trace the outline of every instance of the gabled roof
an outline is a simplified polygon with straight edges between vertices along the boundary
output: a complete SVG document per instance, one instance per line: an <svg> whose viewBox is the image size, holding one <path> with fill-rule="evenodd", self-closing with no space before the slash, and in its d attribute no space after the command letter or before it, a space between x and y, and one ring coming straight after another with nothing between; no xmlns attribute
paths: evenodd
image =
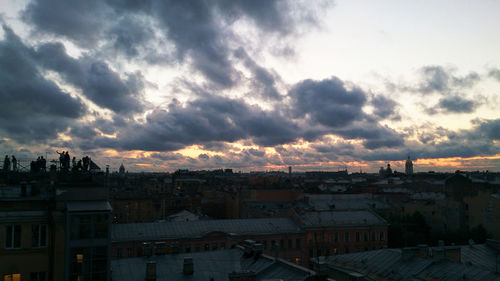
<svg viewBox="0 0 500 281"><path fill-rule="evenodd" d="M256 280L262 280L278 278L284 281L291 280L298 281L305 280L310 276L314 275L313 271L307 269L285 261L280 259L276 259L265 255L261 255L257 258L244 256L242 249L238 248L223 250L158 256L118 259L111 262L112 279L124 281L141 281L145 280L146 264L149 260L156 262L157 281L207 280L227 281L229 273L234 272L252 271L256 273ZM183 268L184 257L191 257L193 261L193 275L183 275Z"/></svg>
<svg viewBox="0 0 500 281"><path fill-rule="evenodd" d="M138 223L120 224L112 224L112 241L114 242L142 240L141 241L168 239L200 238L211 232L222 232L236 236L295 233L303 233L303 230L290 218L251 218L247 219L229 219L171 222Z"/></svg>
<svg viewBox="0 0 500 281"><path fill-rule="evenodd" d="M387 221L382 218L371 211L367 210L340 210L336 211L322 211L306 212L298 217L302 223L304 227L324 227L347 226L362 226L383 225L387 225Z"/></svg>

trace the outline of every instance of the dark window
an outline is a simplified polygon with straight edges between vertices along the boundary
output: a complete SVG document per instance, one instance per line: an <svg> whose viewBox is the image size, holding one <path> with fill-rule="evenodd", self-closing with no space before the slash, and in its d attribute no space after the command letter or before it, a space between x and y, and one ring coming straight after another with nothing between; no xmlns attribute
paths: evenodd
<svg viewBox="0 0 500 281"><path fill-rule="evenodd" d="M116 254L117 258L122 258L122 248L117 248L116 250Z"/></svg>
<svg viewBox="0 0 500 281"><path fill-rule="evenodd" d="M108 238L108 222L109 214L97 214L95 215L71 215L71 239L80 239L103 238Z"/></svg>
<svg viewBox="0 0 500 281"><path fill-rule="evenodd" d="M356 242L359 242L360 240L360 233L358 232L357 231L355 235L356 237Z"/></svg>
<svg viewBox="0 0 500 281"><path fill-rule="evenodd" d="M339 236L338 232L335 232L334 235L334 242L338 242L339 240Z"/></svg>
<svg viewBox="0 0 500 281"><path fill-rule="evenodd" d="M191 251L191 246L192 245L188 244L184 246L185 250L185 253L190 253Z"/></svg>
<svg viewBox="0 0 500 281"><path fill-rule="evenodd" d="M380 241L384 241L385 239L383 230L381 233L380 231Z"/></svg>
<svg viewBox="0 0 500 281"><path fill-rule="evenodd" d="M372 241L376 241L376 232L372 232Z"/></svg>
<svg viewBox="0 0 500 281"><path fill-rule="evenodd" d="M199 252L200 250L200 244L196 244L195 247L195 252Z"/></svg>
<svg viewBox="0 0 500 281"><path fill-rule="evenodd" d="M21 225L6 225L5 228L5 248L10 249L20 248L21 246Z"/></svg>
<svg viewBox="0 0 500 281"><path fill-rule="evenodd" d="M127 248L127 256L129 257L133 257L134 255L134 253L133 248Z"/></svg>
<svg viewBox="0 0 500 281"><path fill-rule="evenodd" d="M46 247L47 245L47 233L48 229L46 224L34 224L36 225L32 225L32 247Z"/></svg>
<svg viewBox="0 0 500 281"><path fill-rule="evenodd" d="M262 242L264 249L267 249L267 240L263 240Z"/></svg>
<svg viewBox="0 0 500 281"><path fill-rule="evenodd" d="M292 249L293 247L293 243L291 239L288 239L288 249Z"/></svg>
<svg viewBox="0 0 500 281"><path fill-rule="evenodd" d="M204 244L204 251L209 251L210 250L209 245L210 244Z"/></svg>
<svg viewBox="0 0 500 281"><path fill-rule="evenodd" d="M296 240L296 248L299 249L301 248L301 240L302 239L298 238Z"/></svg>
<svg viewBox="0 0 500 281"><path fill-rule="evenodd" d="M345 254L349 253L349 248L347 245L345 248L345 252L343 253L347 253Z"/></svg>
<svg viewBox="0 0 500 281"><path fill-rule="evenodd" d="M349 232L344 232L344 240L345 242L349 242Z"/></svg>
<svg viewBox="0 0 500 281"><path fill-rule="evenodd" d="M314 257L314 252L312 248L310 248L309 251L309 257Z"/></svg>
<svg viewBox="0 0 500 281"><path fill-rule="evenodd" d="M282 239L280 239L280 249L284 249L284 240Z"/></svg>
<svg viewBox="0 0 500 281"><path fill-rule="evenodd" d="M46 281L47 279L47 272L31 272L30 275L30 281Z"/></svg>
<svg viewBox="0 0 500 281"><path fill-rule="evenodd" d="M364 241L368 241L369 239L368 240L369 236L368 232L364 232Z"/></svg>

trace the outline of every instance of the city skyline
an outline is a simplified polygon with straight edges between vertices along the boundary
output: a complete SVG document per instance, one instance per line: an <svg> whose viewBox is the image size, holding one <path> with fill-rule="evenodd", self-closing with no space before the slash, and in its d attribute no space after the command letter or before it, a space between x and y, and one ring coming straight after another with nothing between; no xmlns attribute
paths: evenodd
<svg viewBox="0 0 500 281"><path fill-rule="evenodd" d="M499 1L449 1L429 2L391 1L380 3L357 1L265 1L224 1L204 2L144 1L139 3L123 1L35 1L6 1L0 8L0 85L0 152L22 159L41 155L56 159L56 151L68 151L78 158L88 155L102 167L109 164L114 171L122 162L129 171L171 171L183 169L283 170L292 165L294 171L347 169L351 172L376 172L388 163L397 171L404 172L404 163L409 155L413 160L415 172L428 171L481 170L500 171L500 52L500 38L496 33L499 22Z"/></svg>

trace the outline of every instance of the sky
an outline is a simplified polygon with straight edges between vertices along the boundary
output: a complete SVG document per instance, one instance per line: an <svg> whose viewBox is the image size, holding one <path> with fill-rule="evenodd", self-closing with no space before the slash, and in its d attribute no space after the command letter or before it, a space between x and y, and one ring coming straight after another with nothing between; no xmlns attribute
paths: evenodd
<svg viewBox="0 0 500 281"><path fill-rule="evenodd" d="M231 168L236 171L286 171L291 165L294 171L320 170L327 171L374 172L390 163L393 170L404 171L404 162L410 155L415 171L500 170L500 35L500 0L464 1L361 1L355 0L319 1L249 0L245 1L83 0L2 0L0 17L0 152L27 161L41 155L50 159L58 158L56 152L67 151L78 158L88 155L101 167L108 165L113 172L122 162L128 171L166 172L181 169L204 169Z"/></svg>

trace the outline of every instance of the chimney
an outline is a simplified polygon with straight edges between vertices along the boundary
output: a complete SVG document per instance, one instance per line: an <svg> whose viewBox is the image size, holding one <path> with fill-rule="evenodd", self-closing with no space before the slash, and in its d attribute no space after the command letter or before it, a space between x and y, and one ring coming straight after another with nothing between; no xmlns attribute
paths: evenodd
<svg viewBox="0 0 500 281"><path fill-rule="evenodd" d="M459 246L455 247L448 247L444 249L444 257L448 260L455 263L461 263L461 247Z"/></svg>
<svg viewBox="0 0 500 281"><path fill-rule="evenodd" d="M156 279L156 262L154 261L148 261L146 264L146 276L145 280L148 281L155 281Z"/></svg>
<svg viewBox="0 0 500 281"><path fill-rule="evenodd" d="M228 278L229 281L256 281L256 273L252 271L243 271L239 272L233 272L229 273Z"/></svg>
<svg viewBox="0 0 500 281"><path fill-rule="evenodd" d="M254 243L252 247L254 258L258 258L263 252L264 248L264 245L260 243Z"/></svg>
<svg viewBox="0 0 500 281"><path fill-rule="evenodd" d="M183 267L183 271L184 275L193 275L194 273L194 263L192 257L184 257Z"/></svg>
<svg viewBox="0 0 500 281"><path fill-rule="evenodd" d="M418 257L422 258L426 258L428 255L428 251L429 249L427 244L420 244L416 246L418 247L418 249L416 255Z"/></svg>
<svg viewBox="0 0 500 281"><path fill-rule="evenodd" d="M411 259L414 255L415 257L415 251L416 253L417 249L416 247L405 247L407 248L403 248L401 254L401 259L404 261Z"/></svg>
<svg viewBox="0 0 500 281"><path fill-rule="evenodd" d="M432 259L435 261L439 261L445 258L445 249L440 247L438 248L436 248L432 249Z"/></svg>

